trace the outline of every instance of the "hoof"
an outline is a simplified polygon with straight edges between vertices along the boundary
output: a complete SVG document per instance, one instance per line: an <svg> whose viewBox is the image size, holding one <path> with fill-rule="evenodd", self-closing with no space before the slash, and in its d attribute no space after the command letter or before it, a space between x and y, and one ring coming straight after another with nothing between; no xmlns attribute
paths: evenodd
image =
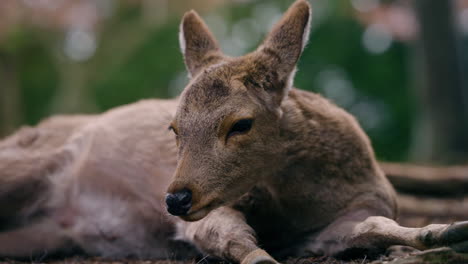
<svg viewBox="0 0 468 264"><path fill-rule="evenodd" d="M275 259L270 256L267 252L261 249L257 249L248 254L241 263L242 264L279 264Z"/></svg>
<svg viewBox="0 0 468 264"><path fill-rule="evenodd" d="M448 244L452 244L457 242L466 241L468 240L468 221L464 221L462 222L456 222L448 226L446 230L442 233L441 238L442 240Z"/></svg>
<svg viewBox="0 0 468 264"><path fill-rule="evenodd" d="M441 237L442 243L448 246L457 252L462 253L468 253L468 221L464 221L462 222L457 222L452 224L448 226L446 230L442 232Z"/></svg>

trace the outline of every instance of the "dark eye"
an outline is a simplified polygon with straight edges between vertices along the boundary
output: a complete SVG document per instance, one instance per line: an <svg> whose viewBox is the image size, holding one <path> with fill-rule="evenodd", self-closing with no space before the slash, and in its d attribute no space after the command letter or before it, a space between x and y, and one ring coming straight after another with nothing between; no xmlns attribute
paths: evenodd
<svg viewBox="0 0 468 264"><path fill-rule="evenodd" d="M234 124L228 134L228 137L239 134L244 134L248 132L249 132L252 127L253 121L253 119L241 119Z"/></svg>

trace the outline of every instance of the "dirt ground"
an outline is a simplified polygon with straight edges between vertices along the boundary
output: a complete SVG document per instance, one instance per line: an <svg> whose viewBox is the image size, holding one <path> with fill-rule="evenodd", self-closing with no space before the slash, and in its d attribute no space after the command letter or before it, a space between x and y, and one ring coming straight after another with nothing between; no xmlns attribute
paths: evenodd
<svg viewBox="0 0 468 264"><path fill-rule="evenodd" d="M402 226L414 227L418 227L433 223L451 223L455 221L459 221L468 220L468 197L463 197L456 199L444 199L426 198L404 195L400 195L399 201L400 207L400 215L398 221ZM453 264L468 264L468 254L458 254L447 248L442 248L426 251L418 251L410 248L402 247L395 247L388 250L386 254L381 256L377 259L370 260L365 256L359 259L349 260L340 260L332 258L318 256L313 257L282 259L280 263L289 264L382 264L386 263L391 264L418 264L422 263ZM0 260L0 264L48 263L59 264L63 263L78 264L98 264L102 263L109 264L201 264L224 263L215 260L205 259L182 261L156 260L138 260L132 259L118 260L109 260L98 258L92 258L80 256L75 256L70 258L60 259L33 259L21 261L7 260Z"/></svg>

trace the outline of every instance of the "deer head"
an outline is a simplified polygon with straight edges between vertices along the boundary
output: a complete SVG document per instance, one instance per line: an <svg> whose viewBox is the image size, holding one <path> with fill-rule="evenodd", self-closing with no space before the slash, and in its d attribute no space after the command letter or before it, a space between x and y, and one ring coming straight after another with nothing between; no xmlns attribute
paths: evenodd
<svg viewBox="0 0 468 264"><path fill-rule="evenodd" d="M193 10L185 14L180 27L180 44L191 79L181 96L177 111L170 127L175 134L178 148L178 162L173 182L170 186L166 198L168 210L171 214L181 216L184 220L191 221L199 220L217 207L234 202L275 169L281 148L280 135L281 104L291 88L297 62L307 42L311 17L311 9L306 0L298 0L289 9L281 20L277 23L257 50L244 56L236 58L227 57L221 51L216 40L200 17Z"/></svg>

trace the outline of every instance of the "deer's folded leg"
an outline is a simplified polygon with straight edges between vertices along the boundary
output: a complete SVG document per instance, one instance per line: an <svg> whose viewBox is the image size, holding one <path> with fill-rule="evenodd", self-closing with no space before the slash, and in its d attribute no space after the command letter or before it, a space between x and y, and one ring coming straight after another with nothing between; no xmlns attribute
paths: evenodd
<svg viewBox="0 0 468 264"><path fill-rule="evenodd" d="M401 226L393 220L382 216L365 216L370 214L365 211L358 211L342 217L335 221L325 229L301 250L302 254L310 253L332 255L340 257L347 257L350 255L360 254L373 255L384 252L387 248L393 245L403 245L422 250L431 248L447 246L459 252L468 252L468 222L460 222L449 225L445 224L434 224L419 228L409 228Z"/></svg>
<svg viewBox="0 0 468 264"><path fill-rule="evenodd" d="M52 155L47 154L39 155L30 154L21 156L9 156L0 154L0 231L14 227L22 222L22 218L26 218L39 212L43 203L51 195L51 183L47 176L51 174L61 166L61 153Z"/></svg>
<svg viewBox="0 0 468 264"><path fill-rule="evenodd" d="M0 257L15 258L23 258L28 259L47 256L48 254L52 254L61 249L73 248L72 243L68 240L63 232L57 225L56 223L47 219L42 219L21 228L0 233Z"/></svg>
<svg viewBox="0 0 468 264"><path fill-rule="evenodd" d="M231 261L244 264L258 264L277 263L268 253L258 247L253 229L247 224L244 217L240 212L228 207L222 207L212 212L206 217L199 221L190 223L186 227L184 234L188 239L195 243L196 246L203 251L214 256L230 260Z"/></svg>

